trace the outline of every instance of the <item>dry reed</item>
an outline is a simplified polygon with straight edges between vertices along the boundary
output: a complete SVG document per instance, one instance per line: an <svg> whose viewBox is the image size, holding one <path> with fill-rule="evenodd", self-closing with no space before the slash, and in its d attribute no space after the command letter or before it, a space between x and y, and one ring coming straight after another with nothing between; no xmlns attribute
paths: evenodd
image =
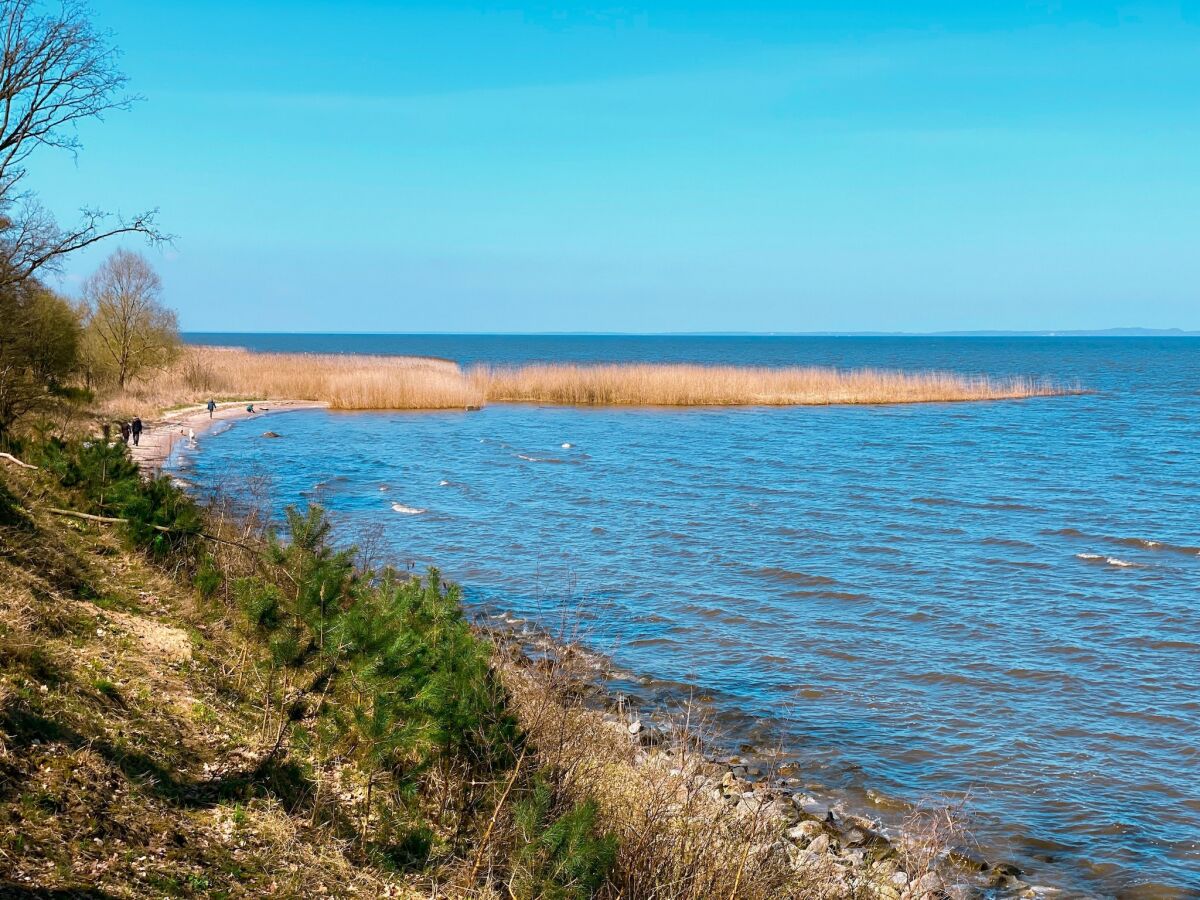
<svg viewBox="0 0 1200 900"><path fill-rule="evenodd" d="M110 410L130 405L167 407L218 399L280 399L321 401L337 409L445 409L479 407L486 402L579 405L698 406L872 404L993 400L1055 395L1079 391L1046 381L961 375L945 372L908 372L873 369L843 370L815 367L770 368L676 364L534 364L516 367L475 366L466 373L451 360L419 357L273 353L206 347L187 347L170 367L107 401Z"/></svg>
<svg viewBox="0 0 1200 900"><path fill-rule="evenodd" d="M277 399L322 401L337 409L448 409L482 405L483 398L464 377L459 366L451 360L422 357L250 352L246 350L209 347L186 347L172 365L107 401L110 407L133 404L163 408L204 402L212 396L218 400Z"/></svg>
<svg viewBox="0 0 1200 900"><path fill-rule="evenodd" d="M469 374L472 382L489 400L497 402L536 402L587 405L615 405L680 406L873 404L1008 399L1065 393L1063 389L1050 383L1018 378L994 379L981 376L970 377L944 372L908 372L873 369L844 370L816 367L769 368L678 364L624 364L586 365L548 364L506 368L475 366Z"/></svg>

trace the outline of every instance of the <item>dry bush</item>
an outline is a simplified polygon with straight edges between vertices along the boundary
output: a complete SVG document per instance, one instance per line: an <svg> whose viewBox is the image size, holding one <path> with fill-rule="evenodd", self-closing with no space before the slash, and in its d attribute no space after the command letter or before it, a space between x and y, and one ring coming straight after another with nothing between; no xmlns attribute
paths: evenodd
<svg viewBox="0 0 1200 900"><path fill-rule="evenodd" d="M722 769L708 761L701 749L709 743L708 724L683 713L671 734L654 736L655 746L648 746L626 726L584 706L578 688L587 673L571 671L572 654L569 650L531 667L502 658L499 666L521 724L537 751L537 764L555 772L562 790L577 801L592 799L598 804L602 826L616 835L621 845L607 889L624 900L767 900L849 898L861 890L833 860L820 860L797 872L781 839L786 823L767 791L738 802L723 795Z"/></svg>
<svg viewBox="0 0 1200 900"><path fill-rule="evenodd" d="M1017 378L998 379L941 372L907 372L870 369L847 370L813 367L772 368L670 364L621 364L587 365L546 364L515 367L473 366L469 378L490 402L538 402L590 405L799 405L931 402L1018 398L1065 393L1063 388L1049 383Z"/></svg>
<svg viewBox="0 0 1200 900"><path fill-rule="evenodd" d="M967 879L964 864L972 858L975 845L970 814L970 796L965 794L954 800L939 798L928 798L915 805L906 817L901 827L900 858L914 885L927 891L939 890Z"/></svg>

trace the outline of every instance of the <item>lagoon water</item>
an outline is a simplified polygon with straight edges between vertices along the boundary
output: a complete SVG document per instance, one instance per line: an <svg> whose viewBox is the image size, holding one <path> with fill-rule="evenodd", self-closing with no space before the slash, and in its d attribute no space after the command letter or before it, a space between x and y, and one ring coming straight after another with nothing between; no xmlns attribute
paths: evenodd
<svg viewBox="0 0 1200 900"><path fill-rule="evenodd" d="M377 531L394 557L420 568L433 563L462 584L471 604L555 627L565 610L582 622L586 640L628 672L711 696L737 738L779 742L812 784L886 818L897 815L868 797L913 802L936 792L971 792L978 838L987 854L1017 862L1031 883L1061 887L1068 895L1200 897L1200 338L953 338L193 335L192 340L276 350L412 353L488 362L633 360L891 367L1078 379L1091 394L1019 401L904 406L693 409L592 409L500 405L469 413L287 413L269 422L283 439L262 440L263 423L240 421L174 461L184 478L236 487L265 472L279 501L324 503L355 533Z"/></svg>

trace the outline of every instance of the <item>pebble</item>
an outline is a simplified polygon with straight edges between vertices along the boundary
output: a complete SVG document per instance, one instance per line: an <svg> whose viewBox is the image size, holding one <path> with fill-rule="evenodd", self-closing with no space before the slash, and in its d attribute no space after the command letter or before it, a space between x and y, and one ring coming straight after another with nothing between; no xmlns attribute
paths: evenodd
<svg viewBox="0 0 1200 900"><path fill-rule="evenodd" d="M810 840L823 833L823 827L816 821L808 820L800 823L786 832L788 838L797 842Z"/></svg>
<svg viewBox="0 0 1200 900"><path fill-rule="evenodd" d="M919 896L928 893L933 893L942 890L943 884L941 877L935 872L928 872L917 879L912 888L913 893Z"/></svg>
<svg viewBox="0 0 1200 900"><path fill-rule="evenodd" d="M828 852L830 848L830 837L826 834L820 834L810 842L806 849L810 852L816 854L824 854Z"/></svg>
<svg viewBox="0 0 1200 900"><path fill-rule="evenodd" d="M958 847L950 850L948 855L950 860L962 868L972 872L983 872L989 870L989 864L977 853L970 849Z"/></svg>
<svg viewBox="0 0 1200 900"><path fill-rule="evenodd" d="M827 805L820 802L815 798L809 795L798 794L793 796L792 801L803 813L813 816L824 818L828 809Z"/></svg>

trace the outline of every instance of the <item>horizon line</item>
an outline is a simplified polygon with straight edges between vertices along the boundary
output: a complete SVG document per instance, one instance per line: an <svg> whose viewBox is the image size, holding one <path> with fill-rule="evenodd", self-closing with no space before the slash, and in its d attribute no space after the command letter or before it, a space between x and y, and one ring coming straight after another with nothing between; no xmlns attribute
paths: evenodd
<svg viewBox="0 0 1200 900"><path fill-rule="evenodd" d="M814 331L532 331L429 331L245 330L182 329L180 335L206 335L387 336L408 337L431 336L462 337L694 337L1023 337L1199 337L1200 330L1187 330L1179 328L1150 328L1133 326L1095 329L1055 329L1015 330L993 329L925 331L862 331L840 330Z"/></svg>

